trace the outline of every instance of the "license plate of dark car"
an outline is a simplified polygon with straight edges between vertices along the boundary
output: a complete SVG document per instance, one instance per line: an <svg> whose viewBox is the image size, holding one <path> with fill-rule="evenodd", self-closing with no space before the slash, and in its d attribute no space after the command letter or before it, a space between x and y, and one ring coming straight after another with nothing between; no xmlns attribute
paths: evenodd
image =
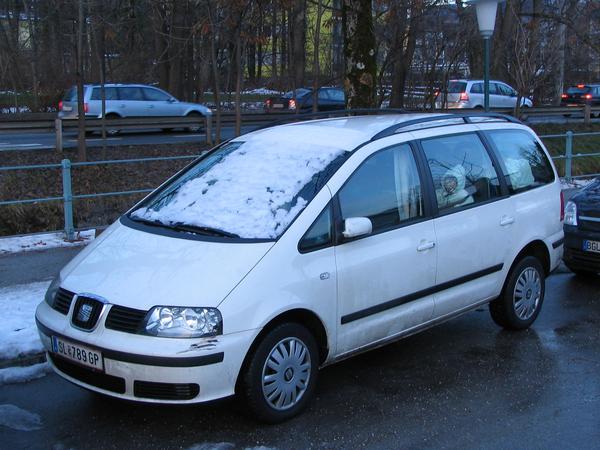
<svg viewBox="0 0 600 450"><path fill-rule="evenodd" d="M81 345L72 343L57 337L53 335L52 340L52 351L56 354L62 357L83 365L97 370L104 371L102 354L97 351Z"/></svg>
<svg viewBox="0 0 600 450"><path fill-rule="evenodd" d="M600 241L584 240L583 243L583 250L586 251L591 252L600 253Z"/></svg>

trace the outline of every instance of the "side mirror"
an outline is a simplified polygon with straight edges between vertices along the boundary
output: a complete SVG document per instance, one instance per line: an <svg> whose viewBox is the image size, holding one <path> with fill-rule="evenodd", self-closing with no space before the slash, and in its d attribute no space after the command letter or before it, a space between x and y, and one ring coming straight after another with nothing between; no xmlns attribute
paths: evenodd
<svg viewBox="0 0 600 450"><path fill-rule="evenodd" d="M367 235L372 233L372 223L370 219L365 217L353 217L345 219L344 223L344 227L343 236L346 238L354 238Z"/></svg>
<svg viewBox="0 0 600 450"><path fill-rule="evenodd" d="M177 99L176 99L172 97L167 100L169 103L173 103L177 102Z"/></svg>

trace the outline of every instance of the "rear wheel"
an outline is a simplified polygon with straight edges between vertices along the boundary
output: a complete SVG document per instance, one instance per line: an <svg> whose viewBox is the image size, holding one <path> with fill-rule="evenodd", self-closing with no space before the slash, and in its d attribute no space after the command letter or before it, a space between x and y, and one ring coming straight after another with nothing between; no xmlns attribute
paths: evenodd
<svg viewBox="0 0 600 450"><path fill-rule="evenodd" d="M119 115L115 114L106 114L105 118L107 122L106 127L106 134L109 136L115 136L119 134L121 130L111 127L109 121L118 119L122 118Z"/></svg>
<svg viewBox="0 0 600 450"><path fill-rule="evenodd" d="M317 379L319 359L317 343L312 334L302 325L295 323L285 323L279 325L267 334L260 342L251 356L243 372L239 392L241 398L245 402L253 416L264 422L275 423L284 421L300 413L306 406L314 394Z"/></svg>
<svg viewBox="0 0 600 450"><path fill-rule="evenodd" d="M499 325L505 328L516 330L526 329L535 321L541 309L545 292L545 276L543 267L539 260L532 256L527 256L519 261L510 271L501 294L497 299L491 302L489 307L492 318Z"/></svg>

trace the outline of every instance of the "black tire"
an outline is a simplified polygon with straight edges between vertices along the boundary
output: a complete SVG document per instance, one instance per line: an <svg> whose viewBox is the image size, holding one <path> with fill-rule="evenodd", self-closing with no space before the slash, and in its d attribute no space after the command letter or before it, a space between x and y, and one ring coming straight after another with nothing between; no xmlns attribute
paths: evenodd
<svg viewBox="0 0 600 450"><path fill-rule="evenodd" d="M187 131L191 133L198 133L202 131L203 129L202 125L197 125L199 126L194 126L186 127L186 131ZM200 113L196 112L191 112L186 115L187 118L201 118L204 116Z"/></svg>
<svg viewBox="0 0 600 450"><path fill-rule="evenodd" d="M313 397L318 375L319 355L316 340L310 331L302 325L295 323L285 323L277 326L262 338L247 361L240 376L241 380L238 392L240 398L248 408L247 412L260 421L271 423L278 423L289 419L299 414L303 410ZM283 345L285 349L289 350L293 340L294 348L301 349L297 358L289 358L281 364L276 364L282 368L277 371L267 365L272 352L279 351L279 356L285 353L278 350ZM292 401L292 390L298 395L295 402L285 405L289 393L289 400ZM271 383L263 387L263 377L271 377ZM289 388L289 391L277 394L278 386ZM278 409L275 403L282 399L282 406ZM266 390L273 390L270 394L272 398L268 400ZM306 361L300 365L294 365L299 361ZM304 351L297 343L303 344ZM305 366L308 361L308 368L300 369ZM272 363L276 363L275 359L271 359ZM303 378L306 382L302 383Z"/></svg>
<svg viewBox="0 0 600 450"><path fill-rule="evenodd" d="M109 121L112 120L120 119L121 118L119 115L115 114L107 114L105 117L107 123L106 124L106 132L107 136L115 136L119 134L121 130L114 128L110 128L110 124Z"/></svg>
<svg viewBox="0 0 600 450"><path fill-rule="evenodd" d="M545 273L541 263L536 257L527 256L515 264L509 273L502 291L499 297L490 303L489 307L492 318L497 324L507 329L518 330L527 329L536 319L542 307L545 291ZM531 282L526 281L531 277Z"/></svg>

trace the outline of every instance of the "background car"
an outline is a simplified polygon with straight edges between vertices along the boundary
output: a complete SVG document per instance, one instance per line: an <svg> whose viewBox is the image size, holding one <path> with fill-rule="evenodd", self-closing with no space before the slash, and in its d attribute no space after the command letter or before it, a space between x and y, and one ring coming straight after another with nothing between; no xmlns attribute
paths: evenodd
<svg viewBox="0 0 600 450"><path fill-rule="evenodd" d="M460 80L450 80L446 90L438 93L436 100L436 107L441 108L445 107L449 109L460 108L468 109L471 108L484 108L484 80L477 79L473 80L462 79ZM494 80L490 80L489 85L490 92L489 99L489 104L491 108L514 108L516 104L518 95L516 90L504 82ZM521 107L533 107L532 101L528 98L523 97L521 100Z"/></svg>
<svg viewBox="0 0 600 450"><path fill-rule="evenodd" d="M264 104L265 112L290 111L311 112L313 105L313 90L309 88L299 88L294 91L290 91L279 97L272 97L267 99ZM343 89L332 87L323 87L318 89L318 111L339 110L345 109L345 94Z"/></svg>
<svg viewBox="0 0 600 450"><path fill-rule="evenodd" d="M563 259L567 267L578 275L589 276L600 273L600 177L596 179L588 185L568 202L565 208L565 217L564 224L565 242Z"/></svg>
<svg viewBox="0 0 600 450"><path fill-rule="evenodd" d="M105 91L106 104L105 109L105 117L109 119L129 117L172 116L186 117L203 116L209 116L213 113L208 107L195 103L181 102L165 91L155 87L141 84L105 84ZM86 117L95 118L101 118L102 112L101 85L84 85L84 111ZM65 119L77 117L77 89L74 85L65 94L63 98L59 103L59 117ZM191 131L197 131L198 127L187 127Z"/></svg>
<svg viewBox="0 0 600 450"><path fill-rule="evenodd" d="M580 107L583 105L587 104L591 106L600 106L600 84L578 84L578 85L570 87L561 95L561 106L572 107Z"/></svg>

